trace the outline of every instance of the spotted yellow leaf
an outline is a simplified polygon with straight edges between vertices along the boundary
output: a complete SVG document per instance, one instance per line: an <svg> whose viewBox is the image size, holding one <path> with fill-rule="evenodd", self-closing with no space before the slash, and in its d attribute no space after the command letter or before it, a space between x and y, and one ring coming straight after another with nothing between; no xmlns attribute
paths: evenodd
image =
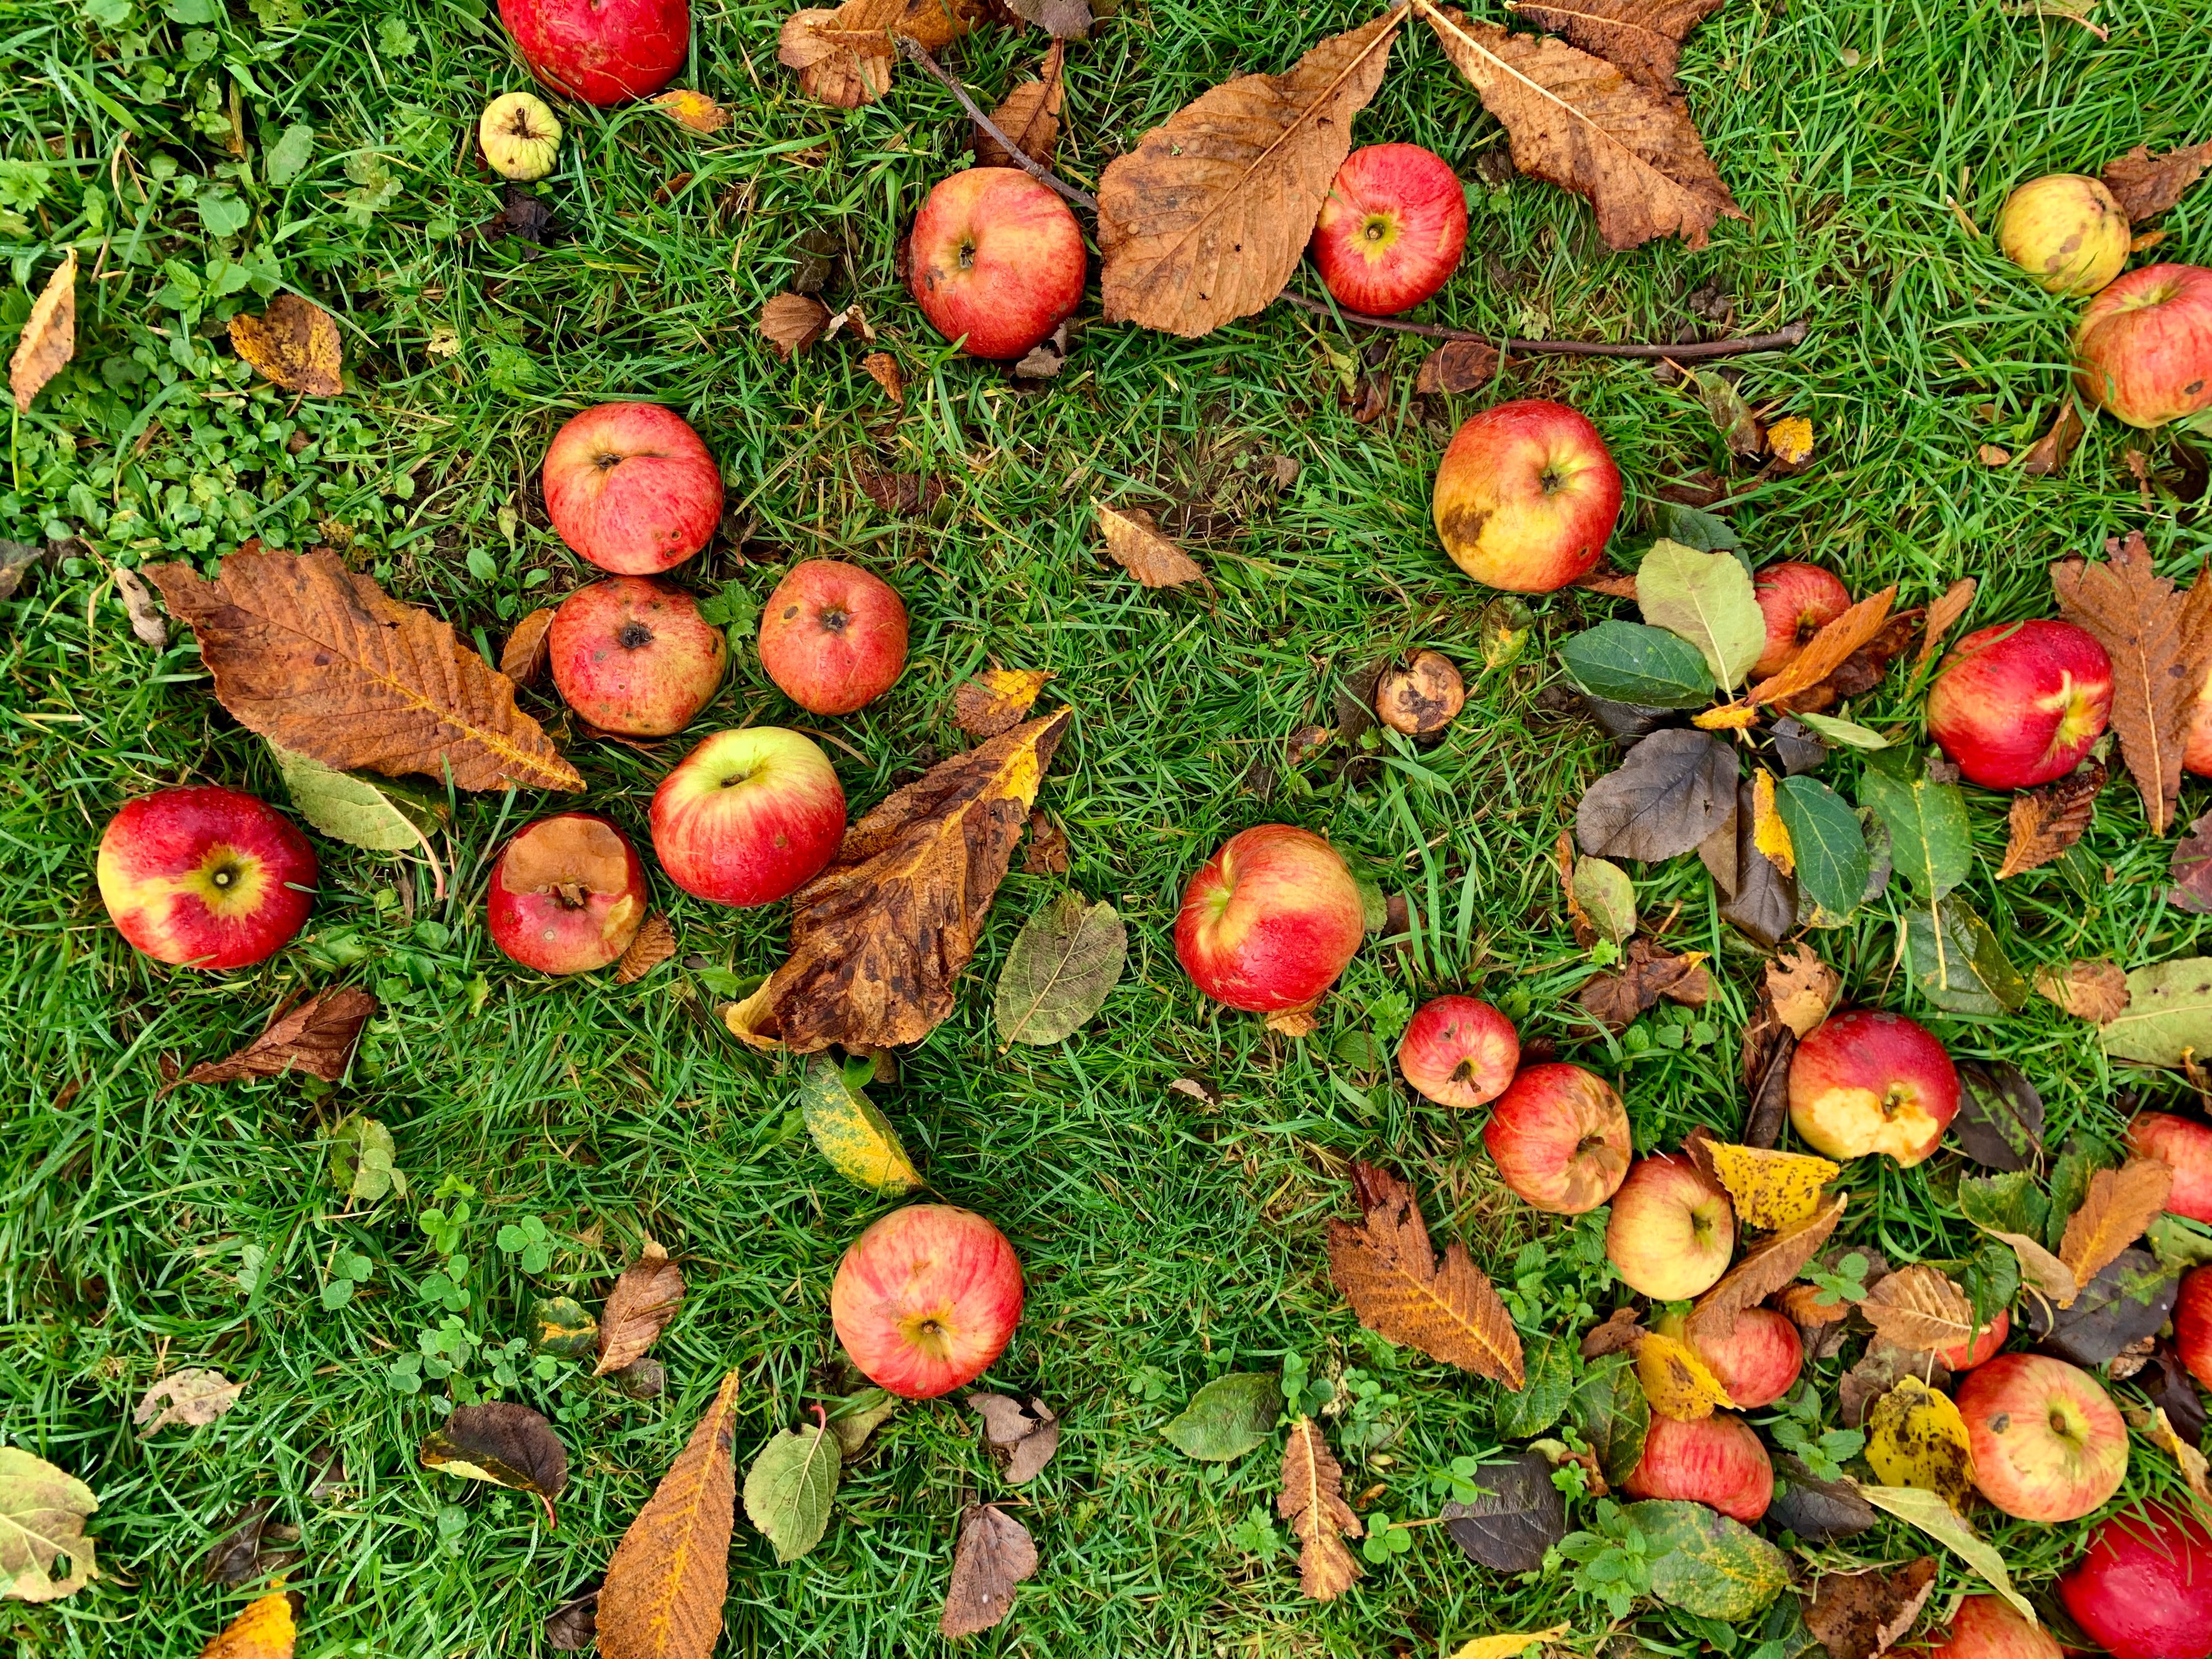
<svg viewBox="0 0 2212 1659"><path fill-rule="evenodd" d="M1938 1494L1955 1509L1963 1508L1973 1491L1973 1463L1969 1431L1954 1401L1915 1376L1907 1376L1875 1401L1867 1418L1864 1455L1876 1475L1886 1486L1914 1487Z"/></svg>
<svg viewBox="0 0 2212 1659"><path fill-rule="evenodd" d="M1451 1655L1449 1659L1514 1659L1531 1645L1554 1641L1566 1635L1571 1626L1564 1623L1540 1631L1488 1635L1471 1639Z"/></svg>
<svg viewBox="0 0 2212 1659"><path fill-rule="evenodd" d="M708 135L720 132L729 125L730 118L726 111L708 95L693 89L674 88L656 94L651 102L665 114L691 131Z"/></svg>
<svg viewBox="0 0 2212 1659"><path fill-rule="evenodd" d="M1685 1342L1656 1332L1641 1337L1635 1348L1638 1375L1651 1409L1674 1420L1693 1421L1709 1418L1717 1408L1733 1407L1734 1402L1717 1376Z"/></svg>
<svg viewBox="0 0 2212 1659"><path fill-rule="evenodd" d="M1753 781L1753 839L1755 846L1784 876L1794 874L1794 850L1786 824L1777 809L1775 779L1763 768L1755 773Z"/></svg>
<svg viewBox="0 0 2212 1659"><path fill-rule="evenodd" d="M1738 1218L1747 1225L1765 1230L1781 1229L1808 1218L1819 1211L1823 1187L1840 1174L1839 1165L1820 1158L1710 1141L1703 1150L1714 1175L1730 1195Z"/></svg>
<svg viewBox="0 0 2212 1659"><path fill-rule="evenodd" d="M861 1091L847 1083L842 1063L823 1054L810 1055L800 1091L805 1125L824 1158L841 1176L878 1194L896 1194L918 1189L922 1182L888 1120Z"/></svg>
<svg viewBox="0 0 2212 1659"><path fill-rule="evenodd" d="M264 1595L250 1603L202 1649L201 1659L292 1659L297 1631L289 1595L280 1591Z"/></svg>
<svg viewBox="0 0 2212 1659"><path fill-rule="evenodd" d="M1774 422L1766 428L1767 445L1771 453L1787 465L1798 465L1811 456L1814 449L1814 429L1809 420L1802 416L1790 416Z"/></svg>

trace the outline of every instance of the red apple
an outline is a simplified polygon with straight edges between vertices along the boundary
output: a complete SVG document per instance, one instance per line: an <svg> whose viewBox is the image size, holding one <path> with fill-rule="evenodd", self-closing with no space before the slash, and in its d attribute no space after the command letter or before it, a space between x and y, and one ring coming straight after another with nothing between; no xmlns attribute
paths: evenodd
<svg viewBox="0 0 2212 1659"><path fill-rule="evenodd" d="M2148 266L2121 276L2088 302L2075 332L2075 384L2082 394L2128 425L2148 428L2212 408L2212 269L2169 264Z"/></svg>
<svg viewBox="0 0 2212 1659"><path fill-rule="evenodd" d="M2129 1459L2128 1431L2120 1414L2098 1382L2085 1371L2057 1358L2026 1353L2002 1354L1969 1373L1955 1389L1955 1401L1968 1427L1976 1486L1987 1499L2008 1516L2045 1523L2075 1520L2096 1510L2117 1492L2125 1475Z"/></svg>
<svg viewBox="0 0 2212 1659"><path fill-rule="evenodd" d="M722 630L700 619L693 598L671 584L643 577L617 576L592 583L567 597L556 611L548 635L549 665L555 685L566 703L591 724L605 731L640 736L662 736L682 730L711 698L721 681L727 654Z"/></svg>
<svg viewBox="0 0 2212 1659"><path fill-rule="evenodd" d="M526 967L556 975L595 970L619 959L646 918L649 891L644 866L629 842L609 820L595 813L568 812L535 821L512 838L494 866L489 882L488 926L493 942L509 957Z"/></svg>
<svg viewBox="0 0 2212 1659"><path fill-rule="evenodd" d="M1999 1309L1991 1322L1978 1329L1971 1342L1957 1344L1937 1352L1944 1365L1954 1372L1967 1371L1987 1363L2001 1351L2010 1333L2009 1316L2007 1310Z"/></svg>
<svg viewBox="0 0 2212 1659"><path fill-rule="evenodd" d="M1606 1203L1621 1186L1633 1156L1630 1122L1620 1096L1608 1082L1577 1065L1549 1062L1522 1069L1497 1103L1483 1131L1484 1143L1508 1187L1533 1207L1553 1213L1581 1214Z"/></svg>
<svg viewBox="0 0 2212 1659"><path fill-rule="evenodd" d="M759 650L763 665L771 680L794 702L817 715L842 715L857 710L888 690L904 668L908 639L908 616L897 593L884 581L859 567L833 560L816 559L799 562L785 576L760 613Z"/></svg>
<svg viewBox="0 0 2212 1659"><path fill-rule="evenodd" d="M702 741L662 781L653 799L649 818L654 850L666 874L683 890L712 902L738 907L763 905L786 897L823 870L841 845L846 824L846 803L836 774L821 749L803 734L773 727L748 727L716 733Z"/></svg>
<svg viewBox="0 0 2212 1659"><path fill-rule="evenodd" d="M1757 678L1778 674L1824 625L1849 608L1851 599L1842 581L1831 572L1807 562L1787 562L1759 570L1753 582L1754 595L1765 620L1766 643L1752 672Z"/></svg>
<svg viewBox="0 0 2212 1659"><path fill-rule="evenodd" d="M1728 1194L1708 1179L1686 1156L1658 1153L1637 1160L1613 1196L1607 1231L1607 1255L1622 1279L1632 1289L1656 1301L1684 1300L1698 1295L1718 1281L1729 1266L1734 1245L1734 1214Z"/></svg>
<svg viewBox="0 0 2212 1659"><path fill-rule="evenodd" d="M2131 1121L2128 1133L2130 1150L2137 1155L2166 1162L2175 1172L2166 1205L2167 1212L2201 1222L2212 1223L2212 1126L2168 1114L2141 1113Z"/></svg>
<svg viewBox="0 0 2212 1659"><path fill-rule="evenodd" d="M938 1204L915 1204L895 1211L873 1223L846 1252L836 1271L830 1298L834 1329L854 1364L876 1385L908 1399L929 1399L961 1387L982 1373L1001 1354L1017 1326L1024 1301L1021 1266L1011 1244L992 1223L969 1210Z"/></svg>
<svg viewBox="0 0 2212 1659"><path fill-rule="evenodd" d="M1946 1632L1932 1640L1924 1652L1914 1649L1914 1659L2062 1659L2063 1651L2055 1638L2041 1626L2030 1623L1997 1595L1982 1594L1965 1596L1954 1612Z"/></svg>
<svg viewBox="0 0 2212 1659"><path fill-rule="evenodd" d="M934 187L916 217L910 237L908 286L930 324L974 356L998 360L1019 358L1046 338L1073 312L1082 298L1086 258L1080 228L1066 203L1045 185L1016 167L973 167L951 175Z"/></svg>
<svg viewBox="0 0 2212 1659"><path fill-rule="evenodd" d="M1972 781L1991 789L2021 789L2048 782L2071 770L2106 727L2113 688L2112 663L2104 649L2086 630L2064 621L2036 619L1984 628L1965 636L1948 657L1929 692L1927 712L1929 735Z"/></svg>
<svg viewBox="0 0 2212 1659"><path fill-rule="evenodd" d="M554 436L543 465L543 485L548 516L566 544L590 562L617 574L649 575L669 568L702 550L718 526L724 500L720 476L702 441L682 417L655 404L619 403L598 405L571 417Z"/></svg>
<svg viewBox="0 0 2212 1659"><path fill-rule="evenodd" d="M1471 417L1461 426L1439 463L1432 502L1434 521L1447 553L1464 573L1489 586L1521 592L1549 592L1594 569L1616 524L1622 499L1621 476L1596 428L1579 412L1560 403L1526 398L1501 404Z"/></svg>
<svg viewBox="0 0 2212 1659"><path fill-rule="evenodd" d="M531 71L549 85L600 107L650 94L666 86L684 65L688 52L690 18L688 0L500 0L499 13Z"/></svg>
<svg viewBox="0 0 2212 1659"><path fill-rule="evenodd" d="M1415 1013L1404 1033L1397 1054L1398 1067L1408 1084L1431 1102L1456 1108L1477 1107L1494 1098L1512 1082L1519 1055L1518 1036L1512 1024L1490 1004L1467 996L1449 995L1432 999Z"/></svg>
<svg viewBox="0 0 2212 1659"><path fill-rule="evenodd" d="M1354 955L1364 933L1359 890L1340 856L1322 838L1301 829L1267 823L1248 829L1225 842L1187 886L1175 926L1175 945L1181 965L1202 993L1233 1008L1264 1013L1310 1005L1334 981Z"/></svg>
<svg viewBox="0 0 2212 1659"><path fill-rule="evenodd" d="M2084 1555L2058 1581L2059 1593L2068 1612L2083 1632L2116 1659L2206 1659L2212 1655L2212 1534L2202 1521L2182 1511L2148 1505L2112 1515L2094 1528Z"/></svg>
<svg viewBox="0 0 2212 1659"><path fill-rule="evenodd" d="M1904 1168L1917 1164L1934 1152L1960 1104L1957 1071L1940 1042L1918 1023L1893 1013L1860 1010L1833 1017L1800 1043L1791 1061L1787 1085L1792 1122L1799 1136L1817 1152L1842 1161L1873 1153L1885 1153Z"/></svg>
<svg viewBox="0 0 2212 1659"><path fill-rule="evenodd" d="M1773 1475L1770 1457L1755 1431L1738 1416L1717 1412L1700 1420L1681 1421L1655 1413L1650 1417L1642 1458L1621 1487L1628 1496L1638 1498L1689 1500L1705 1504L1748 1525L1758 1522L1767 1510L1772 1496Z"/></svg>
<svg viewBox="0 0 2212 1659"><path fill-rule="evenodd" d="M2172 1314L2175 1344L2182 1362L2197 1382L2208 1389L2212 1389L2212 1266L2199 1266L2190 1270L2181 1283Z"/></svg>
<svg viewBox="0 0 2212 1659"><path fill-rule="evenodd" d="M1692 1337L1686 1317L1679 1314L1662 1316L1654 1327L1659 1333L1686 1344L1709 1368L1736 1407L1747 1410L1770 1405L1786 1395L1797 1380L1803 1361L1802 1342L1795 1322L1774 1309L1760 1306L1742 1310L1725 1334Z"/></svg>
<svg viewBox="0 0 2212 1659"><path fill-rule="evenodd" d="M1463 186L1447 162L1430 150L1408 143L1385 143L1354 149L1337 172L1313 232L1310 251L1326 286L1340 305L1354 313L1374 316L1395 315L1426 301L1446 283L1459 264L1469 221Z"/></svg>
<svg viewBox="0 0 2212 1659"><path fill-rule="evenodd" d="M96 872L100 896L119 933L136 949L162 962L214 971L246 966L267 958L296 934L309 913L318 862L304 836L282 815L255 797L218 786L167 788L126 802L106 827L98 851Z"/></svg>

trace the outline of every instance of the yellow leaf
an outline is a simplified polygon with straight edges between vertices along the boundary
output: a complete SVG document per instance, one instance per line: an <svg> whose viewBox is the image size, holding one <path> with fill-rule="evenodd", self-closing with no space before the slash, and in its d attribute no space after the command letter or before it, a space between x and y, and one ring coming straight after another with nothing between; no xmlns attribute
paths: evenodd
<svg viewBox="0 0 2212 1659"><path fill-rule="evenodd" d="M1777 808L1775 780L1762 768L1753 776L1753 842L1758 849L1786 877L1794 873L1794 851L1788 830Z"/></svg>
<svg viewBox="0 0 2212 1659"><path fill-rule="evenodd" d="M1772 423L1767 428L1767 444L1771 453L1788 465L1797 465L1810 457L1814 448L1814 431L1810 421L1802 416L1790 416Z"/></svg>
<svg viewBox="0 0 2212 1659"><path fill-rule="evenodd" d="M291 1659L296 1639L295 1625L289 1595L280 1591L254 1600L202 1649L201 1659Z"/></svg>
<svg viewBox="0 0 2212 1659"><path fill-rule="evenodd" d="M1840 1174L1840 1166L1824 1158L1710 1141L1703 1147L1716 1177L1729 1192L1739 1218L1750 1226L1770 1230L1784 1228L1813 1215L1820 1209L1822 1187Z"/></svg>
<svg viewBox="0 0 2212 1659"><path fill-rule="evenodd" d="M785 1046L778 1036L763 1029L773 1019L773 981L764 980L756 989L739 1001L726 1004L720 1010L721 1019L733 1035L751 1047L765 1050L781 1050Z"/></svg>
<svg viewBox="0 0 2212 1659"><path fill-rule="evenodd" d="M969 736L981 739L992 738L1018 724L1028 713L1046 683L1054 677L1051 671L991 669L980 673L955 690L951 706L955 723Z"/></svg>
<svg viewBox="0 0 2212 1659"><path fill-rule="evenodd" d="M295 294L279 294L259 317L240 313L229 321L229 338L240 356L271 382L286 390L322 398L343 394L343 350L337 323L324 308Z"/></svg>
<svg viewBox="0 0 2212 1659"><path fill-rule="evenodd" d="M728 113L708 95L693 89L672 88L659 94L651 100L653 106L678 124L695 132L709 135L723 131L731 122Z"/></svg>
<svg viewBox="0 0 2212 1659"><path fill-rule="evenodd" d="M1716 1376L1685 1342L1655 1333L1644 1335L1636 1345L1636 1362L1639 1379L1652 1411L1678 1421L1693 1421L1709 1418L1717 1408L1733 1407L1735 1403Z"/></svg>
<svg viewBox="0 0 2212 1659"><path fill-rule="evenodd" d="M1936 1493L1956 1509L1966 1503L1973 1490L1973 1466L1970 1437L1961 1413L1949 1397L1910 1375L1875 1401L1867 1419L1864 1455L1877 1476L1887 1486L1913 1487Z"/></svg>
<svg viewBox="0 0 2212 1659"><path fill-rule="evenodd" d="M9 362L10 385L17 412L27 412L36 395L74 356L77 254L71 247L46 283L26 321Z"/></svg>
<svg viewBox="0 0 2212 1659"><path fill-rule="evenodd" d="M2183 1437L2175 1427L2163 1407L2154 1407L2150 1437L2173 1457L2190 1488L2200 1503L2212 1510L2212 1485L2208 1485L2208 1474L2212 1472L2212 1465L2197 1446Z"/></svg>
<svg viewBox="0 0 2212 1659"><path fill-rule="evenodd" d="M886 1117L862 1092L846 1085L842 1062L819 1053L809 1057L801 1091L801 1103L806 1127L823 1157L840 1175L870 1190L886 1194L914 1191L922 1182Z"/></svg>
<svg viewBox="0 0 2212 1659"><path fill-rule="evenodd" d="M1755 724L1758 717L1756 709L1748 704L1732 703L1701 712L1692 717L1692 726L1704 730L1743 730Z"/></svg>
<svg viewBox="0 0 2212 1659"><path fill-rule="evenodd" d="M1512 1659L1533 1644L1554 1641L1568 1634L1571 1626L1562 1623L1541 1631L1492 1635L1473 1638L1450 1656L1450 1659Z"/></svg>
<svg viewBox="0 0 2212 1659"><path fill-rule="evenodd" d="M1863 1486L1857 1486L1858 1494L1872 1505L1925 1532L1972 1567L2010 1607L2033 1626L2038 1623L2033 1607L2012 1587L2002 1556L1978 1535L1951 1504L1936 1494L1918 1488Z"/></svg>

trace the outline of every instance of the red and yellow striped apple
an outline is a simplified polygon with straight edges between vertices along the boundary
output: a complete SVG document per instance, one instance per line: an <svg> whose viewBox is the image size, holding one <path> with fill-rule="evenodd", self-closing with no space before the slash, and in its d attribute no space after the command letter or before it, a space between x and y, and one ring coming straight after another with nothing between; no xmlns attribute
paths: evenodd
<svg viewBox="0 0 2212 1659"><path fill-rule="evenodd" d="M136 949L162 962L215 971L247 966L267 958L296 934L309 912L319 864L305 837L283 817L256 797L215 785L167 788L127 802L107 824L100 840L95 872L102 900L118 931Z"/></svg>
<svg viewBox="0 0 2212 1659"><path fill-rule="evenodd" d="M665 873L688 893L737 908L769 904L787 896L824 868L841 844L846 824L846 801L835 770L820 748L801 733L775 727L748 727L716 733L702 741L663 780L653 798L649 816L653 848Z"/></svg>
<svg viewBox="0 0 2212 1659"><path fill-rule="evenodd" d="M2191 1269L2181 1282L2172 1315L2175 1345L2184 1365L2200 1385L2212 1391L2212 1266L2199 1266Z"/></svg>
<svg viewBox="0 0 2212 1659"><path fill-rule="evenodd" d="M2017 1352L2001 1355L1969 1373L1955 1389L1955 1401L1968 1429L1976 1487L1995 1507L2016 1518L2048 1523L2074 1520L2094 1511L2116 1492L2125 1477L2129 1457L2128 1430L2117 1407L2090 1374L2055 1358Z"/></svg>
<svg viewBox="0 0 2212 1659"><path fill-rule="evenodd" d="M1613 1197L1606 1235L1607 1254L1625 1284L1656 1301L1681 1301L1698 1295L1716 1284L1726 1271L1733 1252L1735 1218L1728 1193L1706 1177L1687 1156L1657 1152L1636 1161Z"/></svg>
<svg viewBox="0 0 2212 1659"><path fill-rule="evenodd" d="M1960 1106L1960 1086L1955 1068L1942 1044L1917 1022L1893 1013L1859 1010L1835 1016L1800 1042L1791 1060L1787 1085L1791 1120L1798 1135L1815 1152L1840 1161L1879 1152L1909 1168L1932 1154Z"/></svg>
<svg viewBox="0 0 2212 1659"><path fill-rule="evenodd" d="M872 1224L845 1253L833 1281L830 1304L834 1329L854 1364L875 1384L906 1399L933 1399L975 1379L1002 1353L1019 1321L1024 1294L1020 1263L1010 1243L988 1219L970 1211L942 1204L916 1204L897 1209Z"/></svg>
<svg viewBox="0 0 2212 1659"><path fill-rule="evenodd" d="M1945 1632L1933 1638L1925 1651L1909 1650L1914 1659L2063 1659L2063 1650L2057 1640L2040 1626L2031 1624L2001 1597L1987 1593L1963 1597Z"/></svg>
<svg viewBox="0 0 2212 1659"><path fill-rule="evenodd" d="M1482 1134L1485 1146L1509 1188L1537 1210L1562 1214L1583 1214L1612 1200L1629 1170L1633 1152L1630 1123L1620 1095L1608 1082L1579 1066L1547 1062L1522 1069L1493 1107Z"/></svg>
<svg viewBox="0 0 2212 1659"><path fill-rule="evenodd" d="M1474 416L1460 427L1439 464L1431 503L1436 529L1449 555L1464 573L1491 586L1522 592L1549 592L1587 574L1598 564L1617 521L1622 499L1621 476L1597 428L1583 415L1563 404L1537 398L1505 402Z"/></svg>
<svg viewBox="0 0 2212 1659"><path fill-rule="evenodd" d="M2001 1307L1990 1322L1977 1330L1970 1342L1959 1343L1936 1352L1946 1367L1954 1372L1965 1372L1985 1364L1998 1354L2010 1334L2009 1311Z"/></svg>
<svg viewBox="0 0 2212 1659"><path fill-rule="evenodd" d="M688 0L500 0L499 13L526 64L546 84L601 107L650 94L665 87L683 66L689 51L690 15Z"/></svg>
<svg viewBox="0 0 2212 1659"><path fill-rule="evenodd" d="M935 185L915 219L910 236L908 286L930 324L974 356L995 360L1018 359L1049 336L1080 303L1085 276L1085 254L1081 231L1066 204L1046 185L1018 167L973 167L955 173Z"/></svg>
<svg viewBox="0 0 2212 1659"><path fill-rule="evenodd" d="M2167 1212L2201 1222L2212 1223L2212 1125L2167 1113L2147 1112L2137 1115L2127 1131L2130 1150L2136 1155L2165 1162L2174 1172L2166 1206Z"/></svg>
<svg viewBox="0 0 2212 1659"><path fill-rule="evenodd" d="M2116 1513L2098 1524L2082 1556L2057 1582L2061 1600L2081 1630L2115 1659L2206 1659L2212 1655L2212 1532L2202 1519L2186 1511L2151 1504Z"/></svg>
<svg viewBox="0 0 2212 1659"><path fill-rule="evenodd" d="M1342 858L1322 837L1293 827L1267 823L1246 830L1227 841L1188 884L1174 927L1177 958L1200 991L1232 1008L1270 1013L1309 1005L1336 980L1358 949L1364 931L1359 890Z"/></svg>
<svg viewBox="0 0 2212 1659"><path fill-rule="evenodd" d="M615 403L598 405L571 417L556 434L543 461L543 485L548 517L565 544L586 560L616 574L650 575L670 568L703 550L720 524L724 492L718 469L701 438L680 416L655 404Z"/></svg>
<svg viewBox="0 0 2212 1659"><path fill-rule="evenodd" d="M1803 1358L1802 1341L1794 1322L1774 1309L1759 1306L1741 1310L1728 1330L1692 1335L1686 1317L1677 1313L1662 1316L1653 1328L1686 1345L1708 1366L1737 1408L1747 1410L1771 1405L1788 1394L1801 1373Z"/></svg>
<svg viewBox="0 0 2212 1659"><path fill-rule="evenodd" d="M2075 332L2075 384L2082 395L2126 424L2148 428L2212 408L2212 268L2165 263L2144 267L2118 278L2089 302Z"/></svg>
<svg viewBox="0 0 2212 1659"><path fill-rule="evenodd" d="M1399 1045L1397 1064L1407 1082L1428 1100L1455 1108L1477 1107L1494 1098L1513 1081L1519 1054L1518 1036L1510 1021L1488 1003L1460 994L1431 999L1413 1015Z"/></svg>
<svg viewBox="0 0 2212 1659"><path fill-rule="evenodd" d="M1741 1418L1721 1411L1695 1421L1683 1421L1652 1413L1641 1459L1621 1487L1625 1494L1636 1498L1686 1500L1702 1504L1747 1525L1760 1520L1772 1498L1773 1474L1770 1456L1755 1431Z"/></svg>
<svg viewBox="0 0 2212 1659"><path fill-rule="evenodd" d="M785 576L761 611L758 641L762 665L772 681L798 705L818 715L842 715L857 710L888 690L905 667L908 638L908 615L896 590L869 571L840 561L817 559L797 563Z"/></svg>
<svg viewBox="0 0 2212 1659"><path fill-rule="evenodd" d="M1392 316L1425 302L1442 288L1458 268L1469 221L1463 185L1447 162L1429 149L1408 143L1383 143L1353 149L1339 169L1322 207L1308 249L1324 283L1340 305L1352 312L1374 316Z"/></svg>
<svg viewBox="0 0 2212 1659"><path fill-rule="evenodd" d="M1765 643L1751 672L1760 678L1779 672L1824 625L1849 608L1852 600L1839 578L1822 568L1802 562L1787 562L1763 568L1754 576L1753 592L1765 622Z"/></svg>
<svg viewBox="0 0 2212 1659"><path fill-rule="evenodd" d="M568 707L602 730L637 736L664 736L684 729L713 696L722 678L728 654L722 630L702 620L691 595L669 583L645 577L617 576L594 582L569 595L557 608L548 633L548 664L556 688Z"/></svg>
<svg viewBox="0 0 2212 1659"><path fill-rule="evenodd" d="M2112 664L2098 641L2075 624L2048 618L1985 627L1966 635L1949 655L1929 690L1927 708L1929 733L1971 781L1991 789L2021 789L2051 781L2072 769L2106 729L2113 692Z"/></svg>
<svg viewBox="0 0 2212 1659"><path fill-rule="evenodd" d="M541 972L560 975L595 970L617 960L635 938L646 916L649 891L644 866L629 842L610 820L596 813L570 811L540 819L523 828L501 852L490 873L487 923L493 943L512 960Z"/></svg>

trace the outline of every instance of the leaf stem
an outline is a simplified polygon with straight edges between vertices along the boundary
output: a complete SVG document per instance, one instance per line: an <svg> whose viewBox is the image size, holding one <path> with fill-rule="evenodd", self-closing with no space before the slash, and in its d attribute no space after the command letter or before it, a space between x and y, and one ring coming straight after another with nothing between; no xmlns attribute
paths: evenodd
<svg viewBox="0 0 2212 1659"><path fill-rule="evenodd" d="M1099 208L1095 198L1063 180L1033 158L981 109L962 83L945 70L920 42L908 35L896 36L898 50L911 61L921 66L949 89L976 125L1003 148L1012 162L1066 199L1096 215Z"/></svg>

